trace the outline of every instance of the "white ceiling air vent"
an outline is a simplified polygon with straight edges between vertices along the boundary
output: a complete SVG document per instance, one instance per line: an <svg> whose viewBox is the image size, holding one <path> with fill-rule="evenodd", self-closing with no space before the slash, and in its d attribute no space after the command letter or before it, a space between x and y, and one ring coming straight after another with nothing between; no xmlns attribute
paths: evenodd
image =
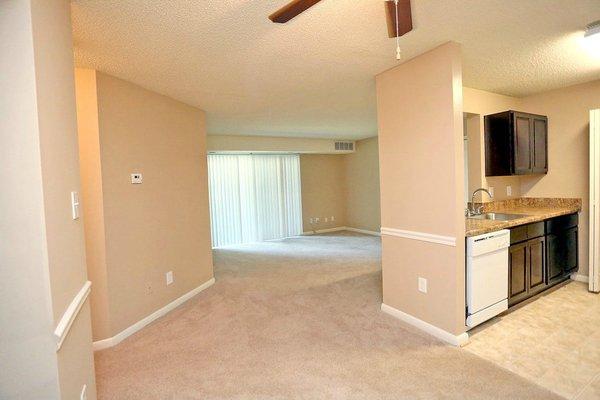
<svg viewBox="0 0 600 400"><path fill-rule="evenodd" d="M350 141L335 141L335 151L354 151L354 142Z"/></svg>

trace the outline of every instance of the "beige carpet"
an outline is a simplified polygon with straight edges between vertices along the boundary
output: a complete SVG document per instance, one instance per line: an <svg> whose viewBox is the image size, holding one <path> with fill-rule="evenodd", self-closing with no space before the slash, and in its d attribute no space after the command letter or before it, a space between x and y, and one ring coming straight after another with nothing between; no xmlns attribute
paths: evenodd
<svg viewBox="0 0 600 400"><path fill-rule="evenodd" d="M560 397L516 375L464 350L447 346L381 312L380 238L346 233L297 238L243 246L215 251L216 284L166 316L115 347L95 353L99 399L467 399L556 399Z"/></svg>

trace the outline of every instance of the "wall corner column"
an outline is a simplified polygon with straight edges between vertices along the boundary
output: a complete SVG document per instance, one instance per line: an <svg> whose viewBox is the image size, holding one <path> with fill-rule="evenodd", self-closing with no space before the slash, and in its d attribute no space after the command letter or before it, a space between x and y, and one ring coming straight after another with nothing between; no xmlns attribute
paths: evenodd
<svg viewBox="0 0 600 400"><path fill-rule="evenodd" d="M464 182L463 125L461 47L458 43L449 42L376 76L380 162L381 188L383 293L384 310L397 310L396 316L448 342L458 345L465 340L465 286L464 249L465 227L463 205ZM419 278L427 279L427 294L419 290Z"/></svg>

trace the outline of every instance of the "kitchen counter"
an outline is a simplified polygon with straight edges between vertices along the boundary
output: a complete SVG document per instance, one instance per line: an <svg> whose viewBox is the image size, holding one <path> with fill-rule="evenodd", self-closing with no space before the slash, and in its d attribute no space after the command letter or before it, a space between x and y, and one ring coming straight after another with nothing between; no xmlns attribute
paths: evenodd
<svg viewBox="0 0 600 400"><path fill-rule="evenodd" d="M492 212L510 214L520 214L525 215L524 217L508 221L489 220L466 218L466 236L469 237L512 227L541 221L558 216L580 212L582 203L581 199L569 198L519 198L502 201L476 204L476 206L482 205L484 213Z"/></svg>

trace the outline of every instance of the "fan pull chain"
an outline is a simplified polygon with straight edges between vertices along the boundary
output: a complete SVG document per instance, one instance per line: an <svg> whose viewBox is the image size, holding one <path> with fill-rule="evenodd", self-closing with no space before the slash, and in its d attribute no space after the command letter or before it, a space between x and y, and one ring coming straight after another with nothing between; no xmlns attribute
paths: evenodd
<svg viewBox="0 0 600 400"><path fill-rule="evenodd" d="M396 59L399 60L401 59L401 51L399 41L399 32L398 11L398 0L394 0L395 4L395 8L396 28Z"/></svg>

